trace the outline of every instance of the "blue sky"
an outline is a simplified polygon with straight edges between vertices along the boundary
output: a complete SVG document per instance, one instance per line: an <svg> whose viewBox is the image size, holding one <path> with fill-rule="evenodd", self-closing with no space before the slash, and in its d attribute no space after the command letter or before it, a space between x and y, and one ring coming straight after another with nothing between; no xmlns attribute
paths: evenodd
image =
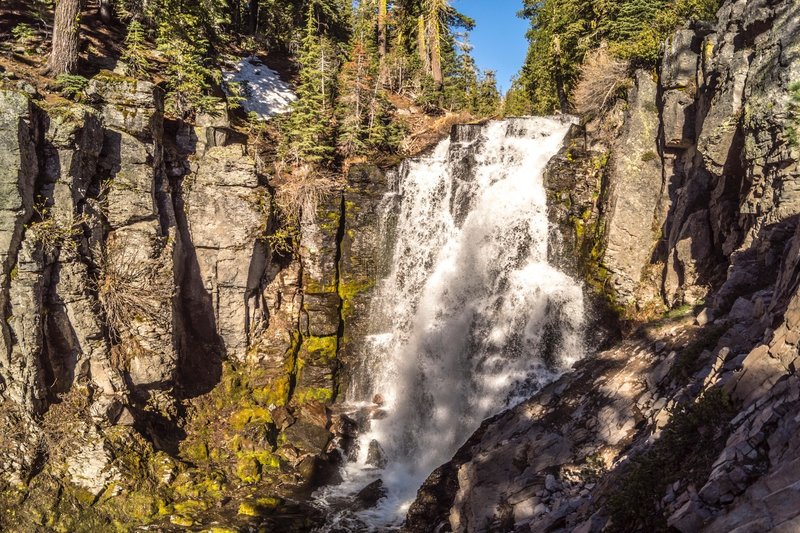
<svg viewBox="0 0 800 533"><path fill-rule="evenodd" d="M476 27L471 34L471 42L474 47L473 54L480 69L496 70L499 87L504 91L509 88L511 78L518 72L524 61L528 45L525 35L528 28L528 21L519 18L515 15L522 7L522 0L454 0L452 5L461 12L475 19Z"/></svg>

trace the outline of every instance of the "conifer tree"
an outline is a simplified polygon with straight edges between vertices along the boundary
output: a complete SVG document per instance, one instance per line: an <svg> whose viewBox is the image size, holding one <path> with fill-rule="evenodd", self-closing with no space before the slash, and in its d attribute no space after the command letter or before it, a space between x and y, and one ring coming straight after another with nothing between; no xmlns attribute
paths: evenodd
<svg viewBox="0 0 800 533"><path fill-rule="evenodd" d="M380 36L375 40L375 28L372 16L371 2L367 0L359 4L347 62L343 65L338 84L340 90L337 105L337 112L339 128L337 143L340 154L346 157L361 155L377 150L393 151L399 142L400 132L397 126L392 121L391 107L386 96L381 79Z"/></svg>
<svg viewBox="0 0 800 533"><path fill-rule="evenodd" d="M506 94L503 102L502 115L507 117L524 116L532 114L533 105L525 88L522 84L518 76L512 78L511 86Z"/></svg>
<svg viewBox="0 0 800 533"><path fill-rule="evenodd" d="M369 105L376 81L373 77L371 61L363 29L359 29L354 34L348 61L343 65L339 83L342 90L339 99L337 110L339 118L339 133L337 142L340 152L346 157L360 154L365 152L367 148L365 129L365 119L369 111Z"/></svg>
<svg viewBox="0 0 800 533"><path fill-rule="evenodd" d="M283 153L296 164L307 163L314 165L322 165L330 162L334 154L333 135L334 130L333 117L333 101L335 94L334 80L336 71L336 57L330 42L320 34L318 21L313 4L309 4L305 31L299 55L300 70L297 91L298 100L294 104L284 132Z"/></svg>
<svg viewBox="0 0 800 533"><path fill-rule="evenodd" d="M377 21L378 37L378 49L381 62L384 60L387 53L388 39L387 21L388 11L388 4L387 0L378 0L378 17Z"/></svg>
<svg viewBox="0 0 800 533"><path fill-rule="evenodd" d="M126 47L121 57L126 64L128 73L133 76L138 76L143 74L149 66L149 62L146 55L145 48L145 32L144 28L138 19L133 19L128 26L128 30L125 42Z"/></svg>
<svg viewBox="0 0 800 533"><path fill-rule="evenodd" d="M497 87L496 76L494 71L489 70L482 73L477 86L477 92L472 111L476 116L487 117L494 116L498 114L500 110L501 99L499 91Z"/></svg>

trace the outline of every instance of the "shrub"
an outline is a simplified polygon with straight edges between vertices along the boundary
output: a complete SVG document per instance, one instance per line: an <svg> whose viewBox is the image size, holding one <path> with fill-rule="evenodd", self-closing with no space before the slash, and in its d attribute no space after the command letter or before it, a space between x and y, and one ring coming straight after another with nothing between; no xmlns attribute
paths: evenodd
<svg viewBox="0 0 800 533"><path fill-rule="evenodd" d="M608 47L605 43L596 49L588 53L580 71L580 78L572 94L573 106L578 114L585 115L598 112L604 109L622 89L629 84L628 76L629 62L619 59L611 55Z"/></svg>
<svg viewBox="0 0 800 533"><path fill-rule="evenodd" d="M100 274L96 283L96 288L107 324L118 340L135 322L144 321L169 327L171 318L169 310L171 301L176 292L171 271L167 262L168 254L164 253L153 257L142 258L110 239L105 249L100 255Z"/></svg>
<svg viewBox="0 0 800 533"><path fill-rule="evenodd" d="M60 93L66 98L79 102L84 100L86 95L86 89L88 85L88 79L80 75L62 74L56 80L56 84Z"/></svg>
<svg viewBox="0 0 800 533"><path fill-rule="evenodd" d="M789 140L791 146L798 147L798 135L797 131L800 120L800 82L794 82L789 86L790 98L789 117L790 115L790 124L787 128L787 132Z"/></svg>
<svg viewBox="0 0 800 533"><path fill-rule="evenodd" d="M729 430L729 423L736 411L727 395L718 388L703 394L696 402L683 404L674 411L660 438L648 451L633 459L629 469L616 486L608 501L608 508L612 523L608 531L616 532L639 531L659 532L667 530L666 518L660 503L669 485L679 480L700 486L709 476L712 464L724 446Z"/></svg>
<svg viewBox="0 0 800 533"><path fill-rule="evenodd" d="M288 222L295 222L299 221L298 215L314 217L320 202L331 194L339 186L335 180L324 174L316 171L311 167L307 165L295 169L285 182L276 188L275 203L279 210L279 214Z"/></svg>
<svg viewBox="0 0 800 533"><path fill-rule="evenodd" d="M77 239L82 235L84 226L89 218L84 214L74 217L57 217L52 215L49 208L42 204L34 205L35 221L28 225L27 232L33 243L37 246L46 254L50 254L60 250L75 254L78 244Z"/></svg>
<svg viewBox="0 0 800 533"><path fill-rule="evenodd" d="M19 23L11 31L13 37L17 43L27 48L35 40L37 33L33 27L25 23Z"/></svg>
<svg viewBox="0 0 800 533"><path fill-rule="evenodd" d="M48 410L43 416L41 424L44 448L52 465L60 463L77 451L79 444L78 436L82 433L84 427L92 424L88 412L90 391L86 388L74 386L69 392L58 397L58 401L51 404Z"/></svg>
<svg viewBox="0 0 800 533"><path fill-rule="evenodd" d="M126 64L126 68L129 75L136 76L145 73L149 66L145 45L145 32L143 26L138 20L135 19L130 22L125 42L126 47L121 57Z"/></svg>

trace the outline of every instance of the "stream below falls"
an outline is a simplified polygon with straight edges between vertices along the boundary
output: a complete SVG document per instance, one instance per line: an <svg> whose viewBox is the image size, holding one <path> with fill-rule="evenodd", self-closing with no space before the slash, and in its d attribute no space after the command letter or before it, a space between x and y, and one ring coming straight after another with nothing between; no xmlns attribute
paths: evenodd
<svg viewBox="0 0 800 533"><path fill-rule="evenodd" d="M518 118L455 127L452 134L426 155L407 160L390 178L390 188L381 205L384 254L392 268L377 284L371 310L372 329L360 367L356 369L343 408L358 427L358 435L350 449L341 450L347 461L341 471L342 483L321 488L315 494L315 503L329 518L321 532L356 531L389 531L399 528L419 488L433 470L448 461L485 418L521 402L558 376L584 355L583 337L584 315L582 286L547 263L548 221L543 173L548 162L560 149L571 123L568 118ZM371 483L377 504L365 505L356 495Z"/></svg>

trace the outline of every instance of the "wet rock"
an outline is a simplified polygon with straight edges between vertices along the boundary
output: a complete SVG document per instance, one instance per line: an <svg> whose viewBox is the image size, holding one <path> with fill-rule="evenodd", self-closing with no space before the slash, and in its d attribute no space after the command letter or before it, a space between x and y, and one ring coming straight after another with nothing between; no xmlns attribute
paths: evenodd
<svg viewBox="0 0 800 533"><path fill-rule="evenodd" d="M380 500L386 496L387 492L381 479L378 479L368 485L357 494L356 498L359 508L364 509L368 509L376 506Z"/></svg>
<svg viewBox="0 0 800 533"><path fill-rule="evenodd" d="M321 452L326 448L331 436L329 432L325 428L300 420L285 430L284 434L287 442L293 446L306 453L317 454Z"/></svg>
<svg viewBox="0 0 800 533"><path fill-rule="evenodd" d="M369 444L367 459L365 464L381 469L387 466L388 460L382 447L377 440L372 440Z"/></svg>

